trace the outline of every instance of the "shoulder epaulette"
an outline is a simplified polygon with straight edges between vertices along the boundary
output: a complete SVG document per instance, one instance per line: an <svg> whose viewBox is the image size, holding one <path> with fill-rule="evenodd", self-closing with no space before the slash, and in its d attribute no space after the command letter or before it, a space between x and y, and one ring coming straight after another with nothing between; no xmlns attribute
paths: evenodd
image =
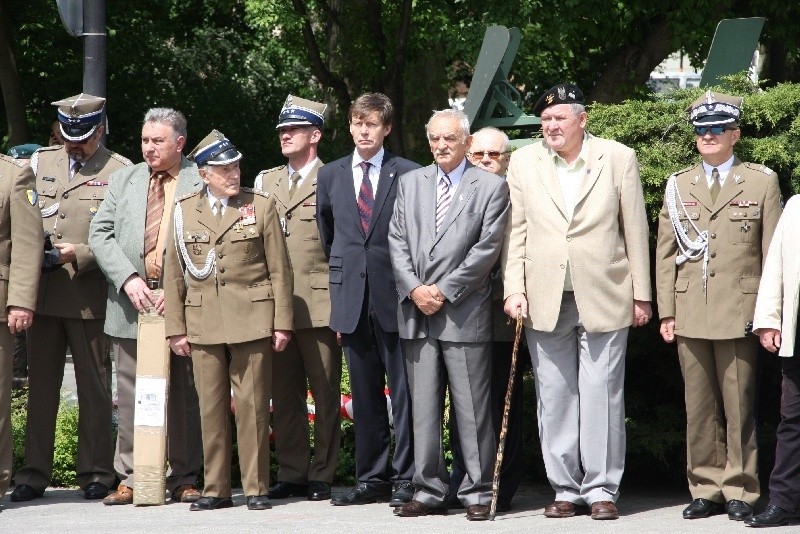
<svg viewBox="0 0 800 534"><path fill-rule="evenodd" d="M241 191L248 193L256 194L263 197L268 198L269 198L270 194L270 193L262 191L257 189L246 187L241 187Z"/></svg>
<svg viewBox="0 0 800 534"><path fill-rule="evenodd" d="M51 146L44 146L39 148L34 152L36 153L52 151L56 151L62 149L64 145L53 145Z"/></svg>
<svg viewBox="0 0 800 534"><path fill-rule="evenodd" d="M108 150L108 153L110 157L122 163L127 166L129 165L133 165L133 162L127 158L117 153L110 150Z"/></svg>
<svg viewBox="0 0 800 534"><path fill-rule="evenodd" d="M0 153L0 159L7 162L12 163L18 166L24 166L19 164L19 161L5 154Z"/></svg>
<svg viewBox="0 0 800 534"><path fill-rule="evenodd" d="M269 169L259 172L259 175L266 174L280 170L286 168L285 164L281 165L279 165Z"/></svg>
<svg viewBox="0 0 800 534"><path fill-rule="evenodd" d="M749 162L744 162L743 164L750 169L756 171L761 172L767 175L767 176L771 175L775 172L768 167L762 164L753 163Z"/></svg>
<svg viewBox="0 0 800 534"><path fill-rule="evenodd" d="M672 174L677 177L677 176L681 174L683 174L695 168L696 166L697 165L692 165L687 167L686 167L677 171Z"/></svg>
<svg viewBox="0 0 800 534"><path fill-rule="evenodd" d="M175 203L181 202L182 201L193 197L198 195L202 190L202 188L185 194L175 199Z"/></svg>

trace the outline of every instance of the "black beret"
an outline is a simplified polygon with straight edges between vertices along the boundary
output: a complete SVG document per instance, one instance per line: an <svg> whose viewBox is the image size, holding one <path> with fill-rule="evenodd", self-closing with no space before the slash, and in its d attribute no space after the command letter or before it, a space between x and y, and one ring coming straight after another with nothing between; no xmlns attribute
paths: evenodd
<svg viewBox="0 0 800 534"><path fill-rule="evenodd" d="M552 105L577 103L578 104L585 104L583 92L578 86L571 84L557 84L543 93L534 106L533 110L534 116L540 116L544 109Z"/></svg>

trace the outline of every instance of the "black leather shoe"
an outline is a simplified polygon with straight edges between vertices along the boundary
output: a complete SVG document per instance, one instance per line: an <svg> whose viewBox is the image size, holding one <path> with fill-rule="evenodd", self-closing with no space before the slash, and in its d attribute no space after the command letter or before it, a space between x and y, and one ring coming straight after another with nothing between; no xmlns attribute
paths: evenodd
<svg viewBox="0 0 800 534"><path fill-rule="evenodd" d="M358 505L389 501L391 497L391 486L387 483L358 482L354 488L347 494L343 496L331 499L331 504L337 506Z"/></svg>
<svg viewBox="0 0 800 534"><path fill-rule="evenodd" d="M308 500L315 501L327 500L331 498L331 487L329 483L318 481L310 481L309 483L307 495Z"/></svg>
<svg viewBox="0 0 800 534"><path fill-rule="evenodd" d="M199 498L196 502L191 504L190 509L192 511L200 511L213 510L232 507L233 503L231 498L204 497Z"/></svg>
<svg viewBox="0 0 800 534"><path fill-rule="evenodd" d="M283 499L291 497L305 497L308 491L308 486L303 484L297 484L283 481L279 481L268 491L268 499Z"/></svg>
<svg viewBox="0 0 800 534"><path fill-rule="evenodd" d="M34 499L41 498L42 494L38 493L34 488L26 484L17 485L11 494L10 499L13 502L23 502L30 501Z"/></svg>
<svg viewBox="0 0 800 534"><path fill-rule="evenodd" d="M410 502L414 495L415 489L411 482L407 481L397 481L394 485L389 504L390 507L397 507Z"/></svg>
<svg viewBox="0 0 800 534"><path fill-rule="evenodd" d="M272 507L267 495L259 495L255 496L247 496L247 506L248 510L266 510Z"/></svg>
<svg viewBox="0 0 800 534"><path fill-rule="evenodd" d="M783 526L800 522L800 515L791 513L777 506L771 504L760 514L752 516L744 520L744 525L758 528L765 527L770 527Z"/></svg>
<svg viewBox="0 0 800 534"><path fill-rule="evenodd" d="M84 495L85 499L90 500L104 499L109 493L109 487L104 484L100 482L95 481L88 484L84 490Z"/></svg>
<svg viewBox="0 0 800 534"><path fill-rule="evenodd" d="M742 521L753 515L753 508L748 504L739 500L731 500L726 503L726 510L730 520Z"/></svg>
<svg viewBox="0 0 800 534"><path fill-rule="evenodd" d="M692 502L687 508L683 510L683 515L684 519L691 519L706 518L714 515L718 515L725 512L725 508L723 504L705 499L699 498L692 501Z"/></svg>

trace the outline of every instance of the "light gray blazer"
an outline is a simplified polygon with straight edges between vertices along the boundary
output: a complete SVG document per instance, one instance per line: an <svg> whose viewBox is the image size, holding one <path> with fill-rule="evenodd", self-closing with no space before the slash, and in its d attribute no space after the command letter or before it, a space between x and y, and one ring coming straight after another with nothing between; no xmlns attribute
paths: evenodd
<svg viewBox="0 0 800 534"><path fill-rule="evenodd" d="M509 188L503 178L468 164L438 235L435 229L437 166L433 165L401 175L389 231L390 254L400 303L398 310L399 334L404 340L429 336L443 341L458 342L488 342L492 337L490 272L500 253L509 207ZM410 293L416 287L435 283L446 298L443 308L431 316L425 316L410 299Z"/></svg>
<svg viewBox="0 0 800 534"><path fill-rule="evenodd" d="M137 337L137 312L121 286L129 276L136 273L145 279L144 250L144 233L150 173L149 166L145 162L116 171L110 176L108 191L90 225L89 244L101 269L111 285L109 289L104 330L109 336L133 339ZM194 163L182 156L175 199L202 188L203 183Z"/></svg>

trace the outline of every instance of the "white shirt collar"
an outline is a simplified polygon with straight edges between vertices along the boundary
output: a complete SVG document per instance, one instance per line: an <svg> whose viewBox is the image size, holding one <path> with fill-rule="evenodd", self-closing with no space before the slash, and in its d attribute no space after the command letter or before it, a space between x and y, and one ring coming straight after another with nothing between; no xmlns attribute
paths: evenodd
<svg viewBox="0 0 800 534"><path fill-rule="evenodd" d="M360 165L361 162L366 161L370 163L370 169L374 168L379 171L381 167L385 151L382 146L379 151L372 157L368 160L364 160L359 154L357 150L354 151L352 163L354 168Z"/></svg>

